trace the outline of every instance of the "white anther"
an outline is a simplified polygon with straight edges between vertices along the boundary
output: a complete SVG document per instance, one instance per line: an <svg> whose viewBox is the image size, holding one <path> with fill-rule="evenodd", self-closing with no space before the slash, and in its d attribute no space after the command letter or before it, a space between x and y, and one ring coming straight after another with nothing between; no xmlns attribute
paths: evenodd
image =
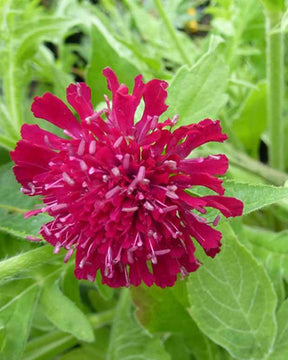
<svg viewBox="0 0 288 360"><path fill-rule="evenodd" d="M85 171L89 168L88 167L85 161L84 160L80 160L80 167L82 171Z"/></svg>
<svg viewBox="0 0 288 360"><path fill-rule="evenodd" d="M154 206L149 202L147 200L144 204L144 206L147 210L152 211L154 210Z"/></svg>
<svg viewBox="0 0 288 360"><path fill-rule="evenodd" d="M112 174L115 176L120 176L120 172L118 168L119 167L115 167L111 169Z"/></svg>
<svg viewBox="0 0 288 360"><path fill-rule="evenodd" d="M94 140L92 140L89 145L89 154L93 155L96 151L96 141Z"/></svg>
<svg viewBox="0 0 288 360"><path fill-rule="evenodd" d="M66 172L63 172L62 175L64 181L68 184L72 186L76 183L75 182Z"/></svg>
<svg viewBox="0 0 288 360"><path fill-rule="evenodd" d="M77 153L80 157L81 156L84 154L85 148L85 141L86 140L82 139L81 140L78 147Z"/></svg>
<svg viewBox="0 0 288 360"><path fill-rule="evenodd" d="M119 147L123 140L123 136L120 136L115 142L113 146L115 148Z"/></svg>

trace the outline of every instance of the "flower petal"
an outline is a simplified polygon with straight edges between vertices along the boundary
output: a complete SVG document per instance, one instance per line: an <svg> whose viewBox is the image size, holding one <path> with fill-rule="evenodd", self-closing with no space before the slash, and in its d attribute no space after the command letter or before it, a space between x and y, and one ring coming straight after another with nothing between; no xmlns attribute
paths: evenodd
<svg viewBox="0 0 288 360"><path fill-rule="evenodd" d="M228 158L222 154L216 155L211 155L206 158L202 158L190 159L181 160L178 167L178 170L185 173L193 174L197 172L206 173L213 175L224 175L228 168Z"/></svg>
<svg viewBox="0 0 288 360"><path fill-rule="evenodd" d="M231 197L219 196L206 196L201 198L202 200L206 201L207 205L205 206L216 208L220 210L222 214L226 217L230 217L241 216L243 211L243 203L239 200L235 198Z"/></svg>
<svg viewBox="0 0 288 360"><path fill-rule="evenodd" d="M91 101L91 90L85 83L81 82L82 83L70 84L66 91L67 99L69 103L75 110L79 115L81 120L85 121L86 117L91 116L93 113L93 107Z"/></svg>
<svg viewBox="0 0 288 360"><path fill-rule="evenodd" d="M35 117L43 119L67 131L77 138L81 137L80 136L81 130L80 124L77 120L73 114L65 104L57 97L50 93L46 93L41 97L35 97L31 107L31 109Z"/></svg>

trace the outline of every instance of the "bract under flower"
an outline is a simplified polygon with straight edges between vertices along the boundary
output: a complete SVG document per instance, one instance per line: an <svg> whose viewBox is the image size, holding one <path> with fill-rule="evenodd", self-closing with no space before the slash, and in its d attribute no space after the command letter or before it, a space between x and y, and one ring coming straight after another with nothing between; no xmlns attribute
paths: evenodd
<svg viewBox="0 0 288 360"><path fill-rule="evenodd" d="M154 283L163 288L174 284L179 273L184 277L201 265L195 256L194 240L198 241L208 256L214 257L220 250L221 233L204 219L207 207L216 208L226 217L242 215L242 202L234 198L225 197L222 182L216 175L224 175L228 167L228 161L225 155L211 155L206 158L185 158L197 147L211 141L223 142L227 137L222 133L219 121L213 121L209 119L173 130L177 117L158 123L159 116L166 111L167 82L155 79L145 84L140 76L136 77L133 91L130 95L127 87L119 82L111 68L106 68L103 72L107 79L109 89L112 93L112 103L106 96L107 108L99 112L93 111L90 88L84 83L71 84L67 90L67 100L79 115L81 123L60 99L49 93L35 99L32 105L34 116L45 120L64 130L66 137L61 138L35 125L24 124L21 131L22 136L11 156L15 163L14 172L17 179L22 185L22 193L32 196L42 195L44 204L42 208L27 212L26 217L46 212L53 217L52 221L42 226L41 233L44 239L54 246L54 253L59 252L61 247L67 248L66 261L76 252L75 274L77 278L94 281L97 271L101 271L103 283L113 287L145 284L150 286ZM199 197L189 196L186 190L202 185L214 191L215 195ZM142 98L145 106L140 119L135 119L135 114ZM218 222L218 216L213 223Z"/></svg>

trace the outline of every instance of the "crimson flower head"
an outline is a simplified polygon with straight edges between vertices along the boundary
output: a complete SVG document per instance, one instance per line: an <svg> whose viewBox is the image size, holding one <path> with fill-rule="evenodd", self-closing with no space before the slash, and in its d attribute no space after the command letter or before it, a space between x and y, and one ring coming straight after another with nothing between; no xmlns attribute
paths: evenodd
<svg viewBox="0 0 288 360"><path fill-rule="evenodd" d="M54 219L41 227L41 236L54 246L54 252L59 253L61 246L67 250L65 262L76 252L75 276L79 279L94 281L97 271L101 272L102 282L112 287L146 284L150 286L154 283L162 288L174 285L178 274L185 276L198 268L200 264L195 255L194 240L198 241L208 256L214 257L220 250L221 233L214 229L220 216L211 224L204 218L207 207L219 209L225 217L242 215L243 203L235 198L225 197L222 182L216 175L224 175L228 166L226 155L211 155L205 158L187 158L194 148L211 141L223 142L227 137L222 133L219 122L206 119L197 124L183 126L173 130L177 117L158 123L159 116L166 111L167 82L155 79L143 84L142 76L136 76L132 95L124 84L119 84L117 77L109 67L103 71L112 95L112 102L105 96L107 108L95 113L91 101L91 90L85 83L71 84L67 89L67 101L79 115L80 122L62 101L50 93L35 98L31 108L35 117L43 119L61 128L66 136L59 137L34 125L23 124L21 132L22 136L11 156L15 163L14 172L17 179L22 185L22 192L30 196L43 196L43 208L29 211L27 217L46 212ZM216 194L199 197L189 195L186 189L193 189L198 186L207 187ZM142 115L135 115L141 100L145 103Z"/></svg>

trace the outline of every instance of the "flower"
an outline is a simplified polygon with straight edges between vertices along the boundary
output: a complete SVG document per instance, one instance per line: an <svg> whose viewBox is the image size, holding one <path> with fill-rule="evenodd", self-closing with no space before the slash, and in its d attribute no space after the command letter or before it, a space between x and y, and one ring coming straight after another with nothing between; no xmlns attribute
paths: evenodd
<svg viewBox="0 0 288 360"><path fill-rule="evenodd" d="M31 108L36 118L44 119L62 129L67 138L62 138L42 129L37 125L24 124L21 130L22 138L11 155L15 163L14 172L17 179L22 185L22 192L30 196L42 195L44 206L26 213L26 217L46 212L54 219L41 227L41 234L45 240L54 246L54 252L59 253L61 246L67 250L64 262L76 251L75 277L94 281L98 269L102 275L102 282L112 287L139 285L142 281L150 287L153 283L163 288L174 284L179 273L184 277L201 265L194 255L195 249L192 239L198 241L208 256L214 257L220 250L221 233L213 228L219 220L219 215L211 226L203 217L207 207L216 208L226 217L242 215L243 203L235 198L225 197L221 179L215 175L224 175L228 167L228 161L225 155L211 155L205 158L186 158L196 147L211 141L223 142L227 137L222 133L219 122L206 119L198 123L180 127L172 131L178 117L158 123L159 116L166 111L167 82L155 79L143 84L141 75L135 78L135 85L131 96L125 84L119 84L117 77L109 67L102 71L107 79L109 89L112 93L112 105L106 95L107 108L95 113L91 101L91 89L84 83L71 84L67 89L67 100L79 115L80 123L67 106L50 92L35 98ZM187 190L198 186L204 186L219 194L199 197L188 195ZM145 106L142 115L134 124L135 112L142 99Z"/></svg>

